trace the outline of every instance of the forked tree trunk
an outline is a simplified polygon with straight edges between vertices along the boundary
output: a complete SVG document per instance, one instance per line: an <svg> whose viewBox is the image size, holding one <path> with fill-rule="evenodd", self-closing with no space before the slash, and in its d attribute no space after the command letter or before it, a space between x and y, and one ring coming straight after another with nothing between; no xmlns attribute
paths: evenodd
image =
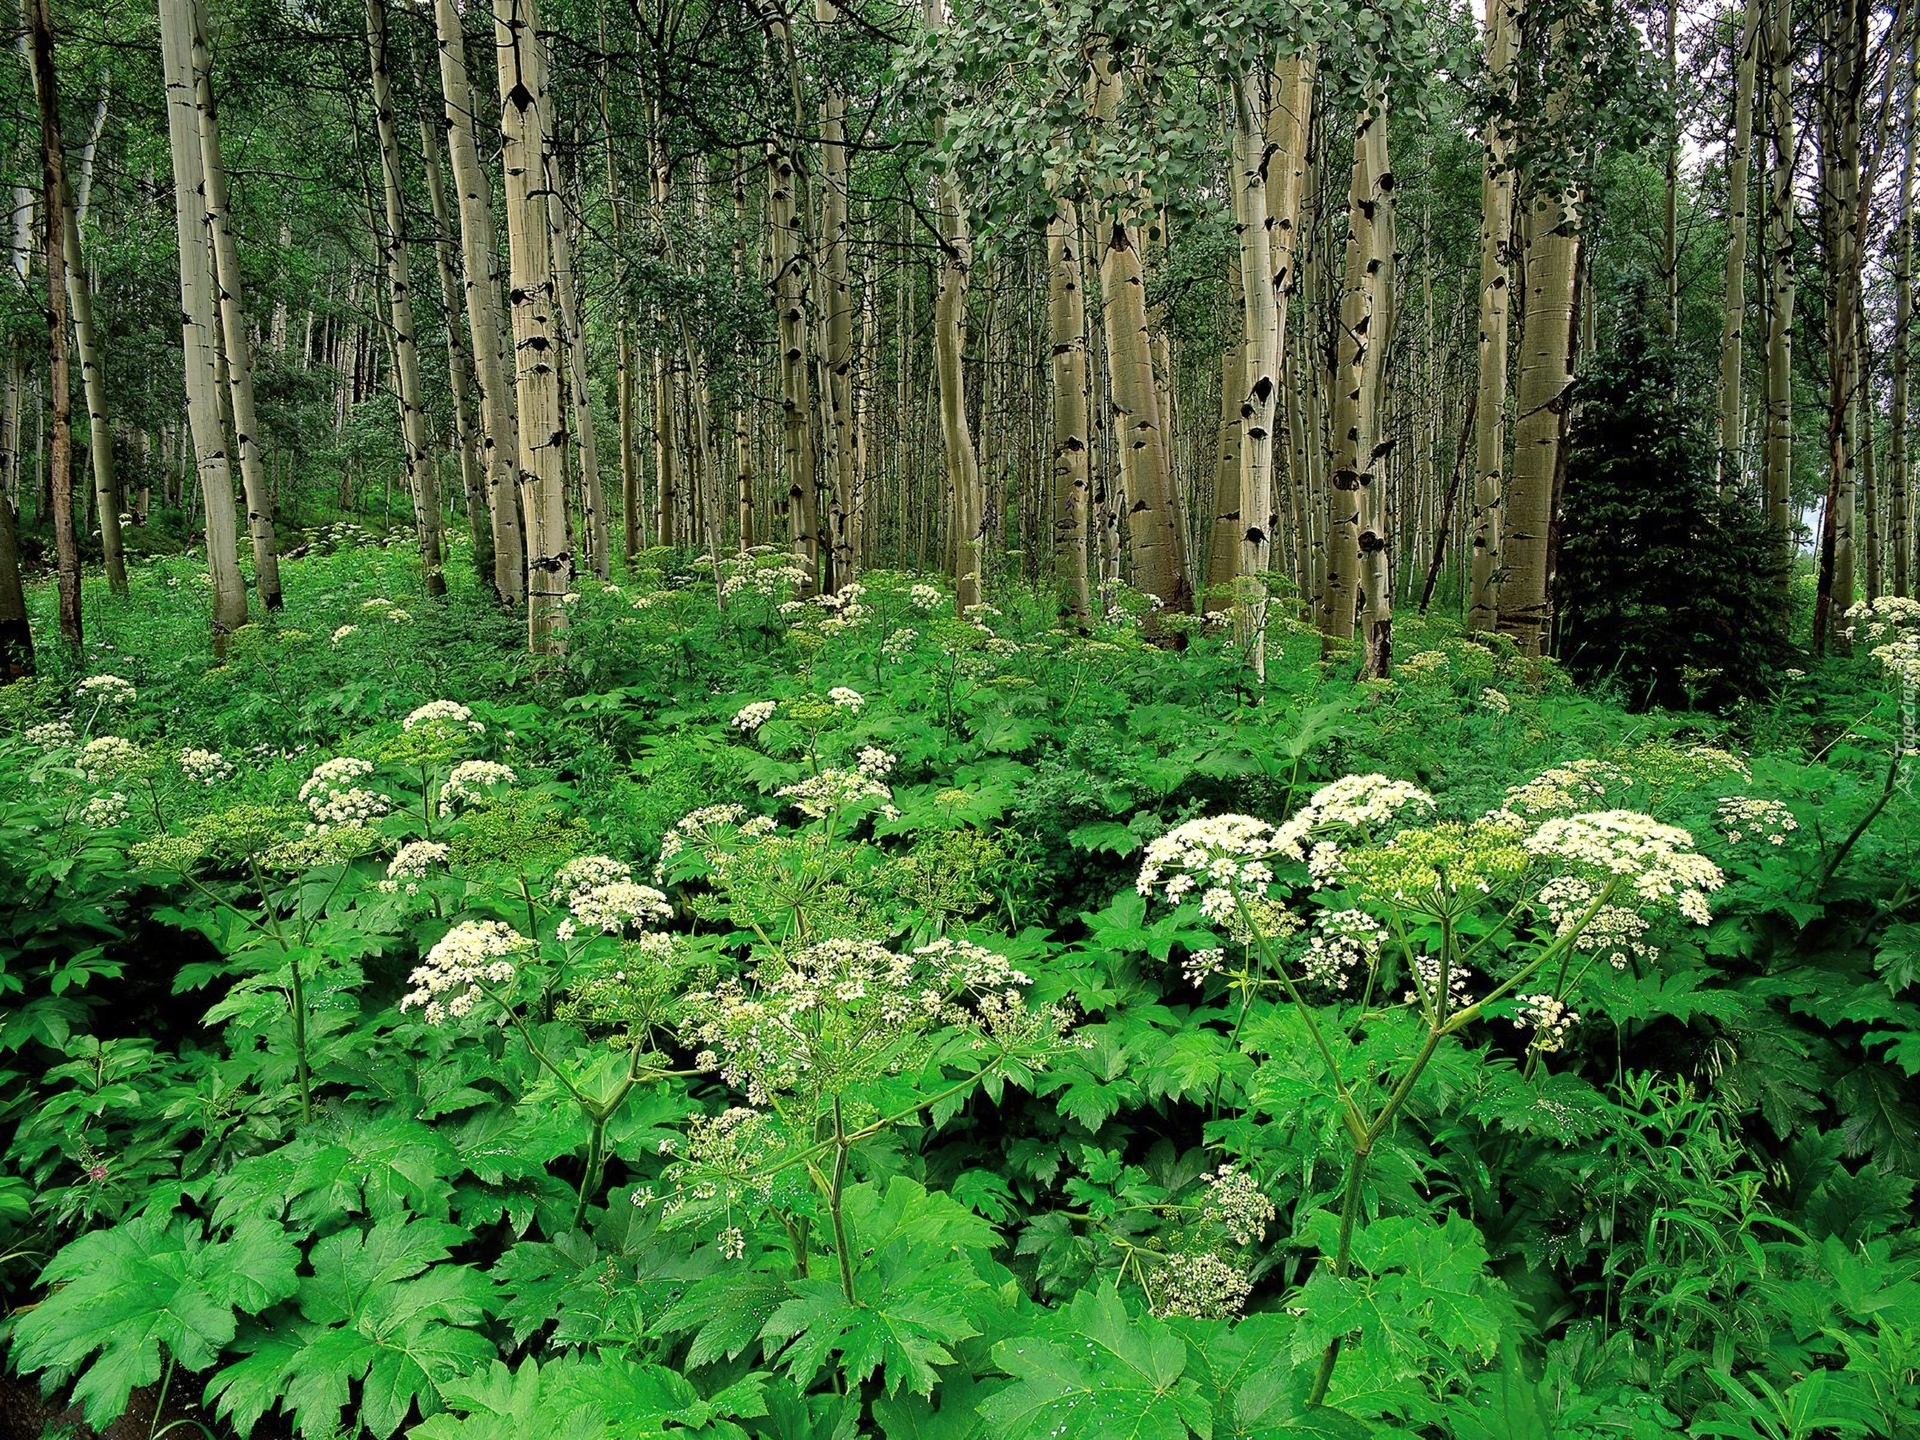
<svg viewBox="0 0 1920 1440"><path fill-rule="evenodd" d="M45 252L51 419L51 467L56 548L59 631L75 656L82 651L81 567L76 529L72 478L68 266L78 258L67 254L69 223L68 189L60 127L54 40L47 0L28 0L33 80L41 137L42 206L45 219Z"/></svg>
<svg viewBox="0 0 1920 1440"><path fill-rule="evenodd" d="M1742 477L1741 451L1744 437L1742 362L1747 247L1749 226L1748 201L1753 103L1760 38L1761 0L1746 0L1740 35L1732 136L1728 157L1728 246L1725 270L1724 318L1720 354L1720 417L1719 472L1721 485L1737 484Z"/></svg>
<svg viewBox="0 0 1920 1440"><path fill-rule="evenodd" d="M255 566L255 582L265 608L276 611L283 606L272 500L265 480L259 424L254 401L251 331L245 314L239 258L232 229L218 116L213 95L205 0L194 0L191 8L193 81L202 154L203 200L212 248L214 285L220 331L217 343L226 361L227 390L231 401L235 444Z"/></svg>
<svg viewBox="0 0 1920 1440"><path fill-rule="evenodd" d="M193 59L195 22L193 0L161 0L159 15L175 193L183 320L183 365L189 422L204 508L209 571L213 586L213 642L216 656L224 658L228 636L248 621L248 607L237 558L237 518L231 470L220 418L217 371L218 325Z"/></svg>
<svg viewBox="0 0 1920 1440"><path fill-rule="evenodd" d="M519 445L519 486L527 529L528 629L530 650L538 656L565 653L567 619L564 598L572 586L572 556L568 540L565 495L566 424L560 394L559 326L546 197L550 124L544 58L535 0L494 0L503 150L504 198L509 240Z"/></svg>
<svg viewBox="0 0 1920 1440"><path fill-rule="evenodd" d="M419 122L422 160L434 223L434 250L447 338L449 388L453 405L454 430L476 575L483 588L494 585L494 557L485 473L479 458L480 439L476 425L472 358L467 347L460 318L462 308L458 259L450 210L446 198L435 124L423 110Z"/></svg>
<svg viewBox="0 0 1920 1440"><path fill-rule="evenodd" d="M1055 510L1054 521L1055 586L1061 615L1084 627L1091 614L1087 545L1087 505L1089 485L1089 446L1086 395L1088 352L1078 216L1073 201L1062 198L1048 230L1049 306L1053 390Z"/></svg>
<svg viewBox="0 0 1920 1440"><path fill-rule="evenodd" d="M446 593L437 460L429 441L411 295L410 270L397 125L392 107L385 0L366 0L366 20L372 96L382 165L386 234L381 238L388 283L397 402L425 588L429 596Z"/></svg>
<svg viewBox="0 0 1920 1440"><path fill-rule="evenodd" d="M481 461L486 476L487 506L493 549L493 584L501 603L517 605L525 596L525 553L516 484L519 444L516 423L516 401L502 349L503 330L491 185L479 158L474 132L476 118L466 64L459 0L434 0L450 165L460 205L460 234L467 317L483 419Z"/></svg>
<svg viewBox="0 0 1920 1440"><path fill-rule="evenodd" d="M1511 138L1503 124L1493 123L1484 136L1479 314L1478 383L1475 402L1475 471L1472 513L1472 548L1468 622L1471 630L1486 632L1495 629L1502 540L1501 507L1504 484L1509 335L1510 273L1514 174L1508 163ZM1486 42L1488 71L1497 92L1511 97L1514 50L1524 0L1489 0Z"/></svg>

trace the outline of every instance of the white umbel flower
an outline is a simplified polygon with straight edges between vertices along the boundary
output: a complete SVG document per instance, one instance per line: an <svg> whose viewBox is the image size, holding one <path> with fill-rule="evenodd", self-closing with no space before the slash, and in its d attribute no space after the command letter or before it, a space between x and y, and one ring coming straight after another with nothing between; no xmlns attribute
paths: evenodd
<svg viewBox="0 0 1920 1440"><path fill-rule="evenodd" d="M500 921L462 921L435 944L409 978L415 988L400 1001L401 1011L420 1007L427 1022L436 1025L467 1016L484 997L483 986L498 988L511 984L516 973L511 959L534 948L534 942Z"/></svg>
<svg viewBox="0 0 1920 1440"><path fill-rule="evenodd" d="M484 799L493 788L513 785L518 777L511 767L497 762L484 760L467 760L453 767L442 787L441 804L455 807L474 804Z"/></svg>

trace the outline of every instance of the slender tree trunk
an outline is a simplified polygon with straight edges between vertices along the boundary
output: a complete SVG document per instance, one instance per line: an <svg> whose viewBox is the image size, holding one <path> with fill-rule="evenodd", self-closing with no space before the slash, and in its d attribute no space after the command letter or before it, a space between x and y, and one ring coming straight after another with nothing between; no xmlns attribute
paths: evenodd
<svg viewBox="0 0 1920 1440"><path fill-rule="evenodd" d="M835 589L853 576L857 567L853 545L856 442L853 424L852 368L854 363L852 282L848 254L849 212L849 172L845 125L846 100L833 73L823 73L819 111L821 167L821 265L815 270L817 309L822 318L823 400L830 461L829 581ZM815 20L824 43L829 45L842 24L838 0L814 0Z"/></svg>
<svg viewBox="0 0 1920 1440"><path fill-rule="evenodd" d="M1238 640L1257 675L1264 676L1265 574L1271 568L1273 445L1275 415L1281 377L1281 322L1277 300L1266 126L1253 76L1243 76L1233 85L1235 178L1240 191L1237 201L1243 340L1239 412L1242 433L1238 482L1239 540L1235 610ZM1291 103L1292 96L1275 96L1275 103Z"/></svg>
<svg viewBox="0 0 1920 1440"><path fill-rule="evenodd" d="M1504 487L1509 334L1508 319L1511 294L1509 249L1512 235L1514 174L1509 165L1510 137L1502 124L1493 123L1484 136L1485 164L1482 183L1481 257L1475 447L1476 465L1473 495L1472 552L1468 624L1473 631L1492 632L1497 620L1497 594L1501 565L1501 505ZM1488 71L1497 92L1511 97L1513 59L1523 0L1489 0L1486 42Z"/></svg>
<svg viewBox="0 0 1920 1440"><path fill-rule="evenodd" d="M473 363L464 338L461 320L462 304L456 245L442 174L436 126L423 109L419 121L422 158L435 229L434 249L447 337L449 387L453 406L454 429L477 579L487 588L494 584L494 560L486 481L478 452L480 442L475 421Z"/></svg>
<svg viewBox="0 0 1920 1440"><path fill-rule="evenodd" d="M966 309L973 252L957 177L943 173L939 179L938 217L942 246L934 324L934 347L940 411L940 426L952 499L952 527L955 558L956 604L961 615L982 601L984 501L978 456L968 421L964 366ZM946 22L945 0L925 0L925 18L929 29L942 29ZM935 146L943 139L944 119L935 119Z"/></svg>
<svg viewBox="0 0 1920 1440"><path fill-rule="evenodd" d="M80 563L72 481L68 266L77 263L77 250L68 255L69 206L64 152L61 139L54 41L47 0L27 0L33 79L41 136L42 205L46 222L45 251L49 367L52 417L52 484L56 549L59 629L68 648L78 657L83 647Z"/></svg>
<svg viewBox="0 0 1920 1440"><path fill-rule="evenodd" d="M1813 632L1815 654L1825 653L1836 615L1844 617L1852 603L1854 575L1854 450L1850 428L1857 381L1859 307L1855 217L1859 182L1860 142L1859 103L1870 6L1863 0L1843 0L1839 14L1821 15L1822 46L1820 128L1822 217L1829 284L1828 323L1828 485L1823 515Z"/></svg>
<svg viewBox="0 0 1920 1440"><path fill-rule="evenodd" d="M21 574L17 530L17 517L12 499L0 488L0 683L7 683L33 675L35 663L33 642Z"/></svg>
<svg viewBox="0 0 1920 1440"><path fill-rule="evenodd" d="M1725 271L1724 317L1720 354L1720 417L1719 472L1721 485L1737 484L1742 477L1741 450L1744 433L1742 354L1746 299L1746 263L1749 225L1748 202L1753 105L1760 40L1761 0L1747 0L1740 34L1732 138L1728 156L1728 247Z"/></svg>
<svg viewBox="0 0 1920 1440"><path fill-rule="evenodd" d="M1664 69L1667 87L1676 119L1664 142L1664 207L1662 241L1663 278L1665 297L1663 317L1668 338L1678 335L1679 300L1678 213L1680 138L1677 120L1681 110L1677 58L1677 25L1680 0L1665 0L1664 19Z"/></svg>
<svg viewBox="0 0 1920 1440"><path fill-rule="evenodd" d="M1357 456L1362 467L1357 541L1359 622L1364 648L1364 673L1372 679L1387 679L1392 659L1392 549L1393 517L1378 458L1391 453L1383 440L1385 407L1383 374L1398 308L1395 287L1395 188L1388 150L1388 117L1385 87L1379 93L1376 111L1365 122L1368 190L1374 212L1368 237L1372 247L1368 264L1374 275L1374 324L1368 339L1363 424L1371 442L1368 451Z"/></svg>
<svg viewBox="0 0 1920 1440"><path fill-rule="evenodd" d="M479 157L475 134L476 117L465 57L465 40L458 0L434 0L449 158L460 210L460 237L465 305L482 421L479 437L493 559L493 587L502 604L517 605L525 596L525 554L516 488L519 443L515 420L516 401L503 354L503 327L491 183Z"/></svg>
<svg viewBox="0 0 1920 1440"><path fill-rule="evenodd" d="M437 459L429 440L411 294L409 246L406 237L401 152L391 98L390 65L385 0L366 0L366 21L372 94L383 173L386 233L381 239L387 271L395 371L395 387L407 468L408 491L412 501L427 593L440 596L446 592Z"/></svg>
<svg viewBox="0 0 1920 1440"><path fill-rule="evenodd" d="M1887 472L1891 588L1896 596L1910 596L1910 551L1911 479L1907 438L1908 390L1908 352L1911 330L1913 289L1913 196L1915 173L1915 90L1920 78L1920 48L1910 39L1903 67L1907 70L1902 133L1903 156L1898 205L1898 230L1894 241L1896 313L1891 355L1890 442Z"/></svg>
<svg viewBox="0 0 1920 1440"><path fill-rule="evenodd" d="M503 147L504 198L509 240L518 420L521 509L526 517L529 647L536 656L564 653L567 623L564 597L571 589L573 562L568 540L565 492L566 423L560 395L559 327L546 193L550 126L544 57L535 0L494 0Z"/></svg>
<svg viewBox="0 0 1920 1440"><path fill-rule="evenodd" d="M1793 422L1792 341L1795 300L1793 172L1796 152L1792 100L1793 48L1791 30L1791 0L1770 0L1768 32L1769 97L1773 152L1765 237L1770 258L1766 384L1766 446L1763 493L1765 513L1773 542L1776 584L1783 594L1790 582L1792 563L1791 479Z"/></svg>
<svg viewBox="0 0 1920 1440"><path fill-rule="evenodd" d="M1504 573L1498 592L1497 628L1528 655L1542 655L1551 627L1550 542L1565 409L1573 379L1571 365L1579 250L1575 202L1571 192L1548 192L1537 195L1524 212L1526 299L1521 349L1511 482L1503 505L1502 566Z"/></svg>
<svg viewBox="0 0 1920 1440"><path fill-rule="evenodd" d="M611 568L608 516L599 470L583 314L576 299L568 208L563 198L558 160L550 156L547 200L564 350L566 356L581 485L583 525L582 545L590 572L603 581L610 578Z"/></svg>
<svg viewBox="0 0 1920 1440"><path fill-rule="evenodd" d="M213 271L193 57L195 22L193 0L160 0L159 13L176 205L176 237L179 252L183 322L183 361L189 422L205 511L208 564L213 586L213 642L216 656L224 658L228 634L248 622L248 606L237 558L238 525L231 472L220 418L216 354L218 343Z"/></svg>
<svg viewBox="0 0 1920 1440"><path fill-rule="evenodd" d="M797 563L810 577L819 574L819 549L812 389L806 301L806 277L809 263L798 213L806 200L797 192L800 175L792 153L778 140L768 142L769 204L772 238L772 287L777 311L782 401L782 436L787 478L787 509L791 544Z"/></svg>
<svg viewBox="0 0 1920 1440"><path fill-rule="evenodd" d="M1077 210L1072 201L1062 198L1048 232L1050 320L1053 389L1055 505L1053 538L1056 588L1061 613L1083 627L1091 617L1086 531L1089 482L1089 453L1086 396L1088 351Z"/></svg>
<svg viewBox="0 0 1920 1440"><path fill-rule="evenodd" d="M283 605L272 503L265 481L259 424L254 403L251 331L245 313L237 246L233 234L218 116L213 95L205 0L193 0L193 72L202 157L203 195L213 253L213 272L220 325L219 347L226 359L227 388L232 407L235 444L255 566L255 582L265 609L278 610Z"/></svg>
<svg viewBox="0 0 1920 1440"><path fill-rule="evenodd" d="M1378 410L1378 368L1375 356L1376 295L1379 278L1374 231L1381 198L1373 166L1377 153L1374 131L1384 130L1385 117L1376 98L1356 124L1349 193L1349 224L1338 334L1332 428L1333 464L1329 479L1329 538L1321 623L1323 634L1342 639L1353 637L1362 580L1360 567L1363 495L1376 481L1373 466Z"/></svg>

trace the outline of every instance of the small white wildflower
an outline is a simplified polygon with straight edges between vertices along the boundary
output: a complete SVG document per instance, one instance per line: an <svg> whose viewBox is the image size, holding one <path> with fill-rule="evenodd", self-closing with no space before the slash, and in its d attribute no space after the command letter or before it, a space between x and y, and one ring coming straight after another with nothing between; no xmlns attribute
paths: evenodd
<svg viewBox="0 0 1920 1440"><path fill-rule="evenodd" d="M865 698L858 692L848 687L841 686L832 688L828 693L828 699L836 706L857 711L865 705Z"/></svg>
<svg viewBox="0 0 1920 1440"><path fill-rule="evenodd" d="M232 778L236 768L218 752L188 747L180 751L179 762L183 773L190 779L205 785L211 786Z"/></svg>
<svg viewBox="0 0 1920 1440"><path fill-rule="evenodd" d="M464 1018L484 996L483 986L498 988L510 984L516 973L511 958L534 948L534 942L500 921L462 921L435 944L409 978L414 987L400 1002L401 1011L420 1006L428 1024L441 1025L449 1018Z"/></svg>
<svg viewBox="0 0 1920 1440"><path fill-rule="evenodd" d="M337 647L343 640L359 632L359 626L352 624L343 624L333 631L330 638L331 644Z"/></svg>
<svg viewBox="0 0 1920 1440"><path fill-rule="evenodd" d="M137 699L137 690L135 686L123 678L110 674L101 674L84 678L76 688L76 697L83 701L92 701L98 704L119 706L130 705Z"/></svg>
<svg viewBox="0 0 1920 1440"><path fill-rule="evenodd" d="M81 750L77 760L77 767L88 782L96 784L134 772L145 762L145 752L137 744L123 737L108 735L89 741Z"/></svg>
<svg viewBox="0 0 1920 1440"><path fill-rule="evenodd" d="M751 703L743 707L735 714L730 722L732 728L749 733L757 730L771 718L778 707L778 701L761 701Z"/></svg>
<svg viewBox="0 0 1920 1440"><path fill-rule="evenodd" d="M487 760L466 760L453 767L442 787L440 799L443 805L454 806L472 805L486 798L495 787L513 785L517 779L516 773L510 766Z"/></svg>
<svg viewBox="0 0 1920 1440"><path fill-rule="evenodd" d="M437 700L418 707L402 721L403 730L410 732L422 726L444 727L451 729L463 729L473 734L484 734L486 725L473 719L470 707L460 703L446 700Z"/></svg>
<svg viewBox="0 0 1920 1440"><path fill-rule="evenodd" d="M83 808L81 818L86 825L95 829L109 829L128 823L131 817L127 796L119 791L92 797Z"/></svg>

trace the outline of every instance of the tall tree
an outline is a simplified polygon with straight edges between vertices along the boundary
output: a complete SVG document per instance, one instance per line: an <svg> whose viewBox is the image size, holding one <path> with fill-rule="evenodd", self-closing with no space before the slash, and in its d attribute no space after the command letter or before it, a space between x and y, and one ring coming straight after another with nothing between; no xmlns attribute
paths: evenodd
<svg viewBox="0 0 1920 1440"><path fill-rule="evenodd" d="M1796 153L1792 96L1793 60L1791 0L1768 0L1768 91L1772 153L1765 238L1769 257L1766 377L1766 436L1763 501L1773 539L1778 587L1784 592L1791 577L1792 551L1791 479L1793 431L1793 388L1792 343L1796 290L1794 243L1794 176Z"/></svg>
<svg viewBox="0 0 1920 1440"><path fill-rule="evenodd" d="M381 161L386 227L379 239L387 276L395 387L407 474L427 594L440 596L446 592L437 459L429 440L412 299L401 151L391 93L390 50L384 0L366 0L366 28L372 96Z"/></svg>
<svg viewBox="0 0 1920 1440"><path fill-rule="evenodd" d="M1478 378L1474 412L1476 465L1473 498L1471 577L1467 624L1475 631L1493 631L1497 621L1497 588L1501 563L1501 506L1504 487L1510 303L1510 247L1513 225L1514 173L1509 163L1511 119L1497 108L1483 133L1484 166L1481 199ZM1514 98L1513 69L1516 35L1522 20L1522 0L1488 0L1485 42L1488 72L1497 106L1510 106Z"/></svg>
<svg viewBox="0 0 1920 1440"><path fill-rule="evenodd" d="M565 505L566 422L561 401L559 325L546 192L551 119L544 56L535 0L494 0L505 213L508 228L519 439L518 479L525 520L529 649L538 656L564 653L567 623L564 599L571 589L573 567Z"/></svg>
<svg viewBox="0 0 1920 1440"><path fill-rule="evenodd" d="M59 628L64 641L77 656L83 645L80 559L75 524L72 472L68 283L68 189L60 124L53 30L46 0L28 0L35 97L40 121L42 201L45 224L45 255L52 443L51 466L58 579Z"/></svg>
<svg viewBox="0 0 1920 1440"><path fill-rule="evenodd" d="M510 370L503 359L503 326L491 183L480 161L475 135L476 119L465 55L465 45L459 0L434 0L450 165L458 197L466 311L483 419L482 444L494 562L494 589L503 604L518 604L525 595L525 555L516 486L519 443Z"/></svg>
<svg viewBox="0 0 1920 1440"><path fill-rule="evenodd" d="M216 656L224 656L229 635L248 621L248 606L237 558L238 523L231 472L219 406L218 333L208 205L205 196L204 159L194 62L194 0L160 0L159 12L174 187L182 310L183 362L189 424L204 513L208 564L213 591L213 640Z"/></svg>
<svg viewBox="0 0 1920 1440"><path fill-rule="evenodd" d="M265 609L276 610L283 606L272 498L265 477L253 382L252 332L244 310L240 264L233 230L219 120L212 83L212 56L208 35L205 0L194 0L192 7L192 58L198 135L202 149L202 201L206 208L206 228L212 244L214 283L220 329L217 343L224 357L234 428L234 437L255 568L255 583Z"/></svg>

